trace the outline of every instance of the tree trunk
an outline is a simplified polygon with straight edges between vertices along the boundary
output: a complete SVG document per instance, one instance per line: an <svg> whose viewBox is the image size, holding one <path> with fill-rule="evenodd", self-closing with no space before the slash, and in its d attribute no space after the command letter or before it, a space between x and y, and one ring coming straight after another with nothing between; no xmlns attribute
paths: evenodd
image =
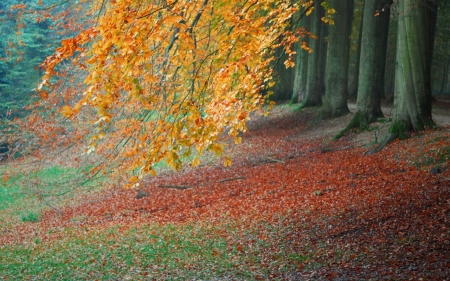
<svg viewBox="0 0 450 281"><path fill-rule="evenodd" d="M281 48L276 49L275 54L276 57L280 57L275 65L274 70L274 76L276 83L273 89L273 95L270 99L277 101L282 101L289 100L291 97L293 89L293 68L288 68L284 65L284 61L285 61L289 58L285 53L283 47L279 47Z"/></svg>
<svg viewBox="0 0 450 281"><path fill-rule="evenodd" d="M316 1L314 8L314 10L310 16L312 16L311 21L311 32L319 38L315 39L310 39L310 47L314 52L309 56L308 61L306 88L305 96L303 101L301 107L317 106L322 104L321 93L321 89L319 73L320 65L320 45L322 40L320 37L321 21L324 11L320 5L320 1Z"/></svg>
<svg viewBox="0 0 450 281"><path fill-rule="evenodd" d="M358 84L357 101L357 109L352 119L349 124L338 136L340 136L351 128L358 128L362 130L366 129L370 123L375 121L379 117L383 117L380 100L381 94L384 90L384 80L389 22L390 14L389 3L383 0L366 0L365 2L362 22L363 30L361 34L361 47Z"/></svg>
<svg viewBox="0 0 450 281"><path fill-rule="evenodd" d="M384 96L383 98L388 98L387 103L393 104L393 100L395 83L395 77L396 51L397 32L398 22L398 16L393 16L389 24L389 27L386 59L385 74L384 82L385 88L383 92Z"/></svg>
<svg viewBox="0 0 450 281"><path fill-rule="evenodd" d="M420 131L428 127L433 127L435 124L432 119L431 112L431 84L430 73L432 57L432 52L437 11L437 1L422 0L418 2L407 0L399 0L399 7L398 31L397 40L397 58L395 78L394 107L394 114L392 126L390 130L391 135L389 139L398 137L402 139L406 137L409 131Z"/></svg>
<svg viewBox="0 0 450 281"><path fill-rule="evenodd" d="M325 91L325 75L326 67L327 53L328 45L327 40L324 39L328 37L329 31L329 25L323 22L322 23L320 39L321 41L319 50L320 54L320 62L318 72L318 76L320 88L320 93L324 93Z"/></svg>
<svg viewBox="0 0 450 281"><path fill-rule="evenodd" d="M349 111L347 104L348 86L349 53L350 43L351 26L353 17L354 0L330 0L330 6L336 9L336 14L332 16L335 24L330 26L328 40L329 41L328 50L326 72L326 87L324 103L322 107L321 116L323 118L340 116L348 113Z"/></svg>
<svg viewBox="0 0 450 281"><path fill-rule="evenodd" d="M302 43L308 45L310 41L308 35L298 42L297 47L297 53L295 63L293 93L291 101L293 103L302 102L306 91L307 72L309 53L301 48ZM300 28L304 27L308 32L310 28L310 22L312 17L304 15L300 20ZM303 12L303 10L300 11Z"/></svg>
<svg viewBox="0 0 450 281"><path fill-rule="evenodd" d="M446 63L444 63L442 74L441 86L438 94L441 95L444 93L444 89L446 88L448 82L448 78L450 63L450 59L448 59Z"/></svg>
<svg viewBox="0 0 450 281"><path fill-rule="evenodd" d="M363 23L365 2L364 0L363 7L363 14L361 18L358 35L358 41L356 59L355 66L353 72L353 80L352 80L350 85L349 86L348 94L348 99L356 99L357 97L358 89L358 85L360 70L360 64L361 48L363 29Z"/></svg>

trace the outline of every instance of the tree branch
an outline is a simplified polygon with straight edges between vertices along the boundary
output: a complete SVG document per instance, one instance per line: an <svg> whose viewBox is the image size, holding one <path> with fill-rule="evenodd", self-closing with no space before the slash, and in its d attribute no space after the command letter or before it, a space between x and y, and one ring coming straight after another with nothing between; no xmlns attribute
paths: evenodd
<svg viewBox="0 0 450 281"><path fill-rule="evenodd" d="M160 188L170 188L182 190L187 189L193 188L192 186L188 186L174 185L159 185Z"/></svg>
<svg viewBox="0 0 450 281"><path fill-rule="evenodd" d="M229 181L237 180L241 179L245 179L246 178L242 176L238 176L238 177L229 178L223 179L218 181L218 183L221 183Z"/></svg>

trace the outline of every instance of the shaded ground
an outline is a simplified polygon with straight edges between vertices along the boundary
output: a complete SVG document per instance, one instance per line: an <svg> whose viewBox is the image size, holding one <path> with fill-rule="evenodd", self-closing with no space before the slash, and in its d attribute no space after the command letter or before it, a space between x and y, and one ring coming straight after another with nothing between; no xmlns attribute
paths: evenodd
<svg viewBox="0 0 450 281"><path fill-rule="evenodd" d="M243 229L255 227L255 222L263 223L280 229L281 234L274 237L258 237L242 241L242 247L250 249L255 242L270 240L273 254L283 248L289 249L292 266L287 272L276 268L269 260L258 261L255 267L268 268L269 273L258 280L352 280L361 279L384 280L448 280L450 275L450 173L448 166L450 159L450 127L424 133L402 142L395 142L379 153L363 157L368 148L367 143L374 139L378 124L374 124L373 130L362 134L349 134L335 142L328 141L347 124L351 116L344 117L311 125L314 115L312 109L293 114L287 106L279 106L269 118L258 117L249 124L249 133L244 135L242 145L230 148L234 166L225 169L220 162L185 170L178 174L170 173L147 179L143 184L147 196L137 200L135 192L118 188L82 200L78 206L65 208L62 215L52 210L45 213L39 223L25 223L1 232L0 245L32 244L37 238L47 243L66 237L68 229L80 235L87 232L119 225L124 229L155 222L180 224L207 221L213 224L238 220ZM435 118L438 124L448 124L448 116L440 115L443 119ZM222 276L213 280L240 280ZM181 190L173 187L190 187Z"/></svg>

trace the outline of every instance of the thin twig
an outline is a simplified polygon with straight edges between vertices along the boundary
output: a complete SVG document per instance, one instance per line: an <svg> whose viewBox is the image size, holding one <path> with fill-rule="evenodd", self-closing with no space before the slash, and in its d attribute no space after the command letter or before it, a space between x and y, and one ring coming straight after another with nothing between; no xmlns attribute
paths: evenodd
<svg viewBox="0 0 450 281"><path fill-rule="evenodd" d="M273 162L277 162L282 163L284 164L285 162L281 160L275 159L270 157L266 157L267 159Z"/></svg>
<svg viewBox="0 0 450 281"><path fill-rule="evenodd" d="M218 181L218 183L221 183L229 181L237 180L241 179L245 179L246 178L242 176L238 176L238 177L229 178L223 179Z"/></svg>
<svg viewBox="0 0 450 281"><path fill-rule="evenodd" d="M164 188L170 188L179 189L181 190L193 188L192 186L187 186L171 185L159 185L159 187Z"/></svg>

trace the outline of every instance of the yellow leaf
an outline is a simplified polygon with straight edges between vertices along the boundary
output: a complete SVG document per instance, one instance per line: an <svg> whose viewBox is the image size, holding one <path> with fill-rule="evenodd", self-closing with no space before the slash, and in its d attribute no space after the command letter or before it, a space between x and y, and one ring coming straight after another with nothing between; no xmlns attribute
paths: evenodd
<svg viewBox="0 0 450 281"><path fill-rule="evenodd" d="M306 16L309 16L312 12L314 9L314 7L312 7L306 12Z"/></svg>
<svg viewBox="0 0 450 281"><path fill-rule="evenodd" d="M136 176L132 176L131 178L130 176L129 182L131 183L135 183L140 179Z"/></svg>
<svg viewBox="0 0 450 281"><path fill-rule="evenodd" d="M214 144L211 144L208 148L208 150L212 151L214 153L218 156L222 155L223 153L223 147L221 145L213 143Z"/></svg>
<svg viewBox="0 0 450 281"><path fill-rule="evenodd" d="M287 68L292 68L296 65L295 64L292 60L286 60L284 63L284 64L286 67Z"/></svg>
<svg viewBox="0 0 450 281"><path fill-rule="evenodd" d="M73 115L73 111L71 107L69 106L64 106L61 111L61 113L63 116L68 118L72 116Z"/></svg>
<svg viewBox="0 0 450 281"><path fill-rule="evenodd" d="M224 157L224 166L227 167L232 165L232 160L230 158L226 157Z"/></svg>
<svg viewBox="0 0 450 281"><path fill-rule="evenodd" d="M200 164L200 160L196 157L192 160L191 165L193 167L195 167L199 165Z"/></svg>

